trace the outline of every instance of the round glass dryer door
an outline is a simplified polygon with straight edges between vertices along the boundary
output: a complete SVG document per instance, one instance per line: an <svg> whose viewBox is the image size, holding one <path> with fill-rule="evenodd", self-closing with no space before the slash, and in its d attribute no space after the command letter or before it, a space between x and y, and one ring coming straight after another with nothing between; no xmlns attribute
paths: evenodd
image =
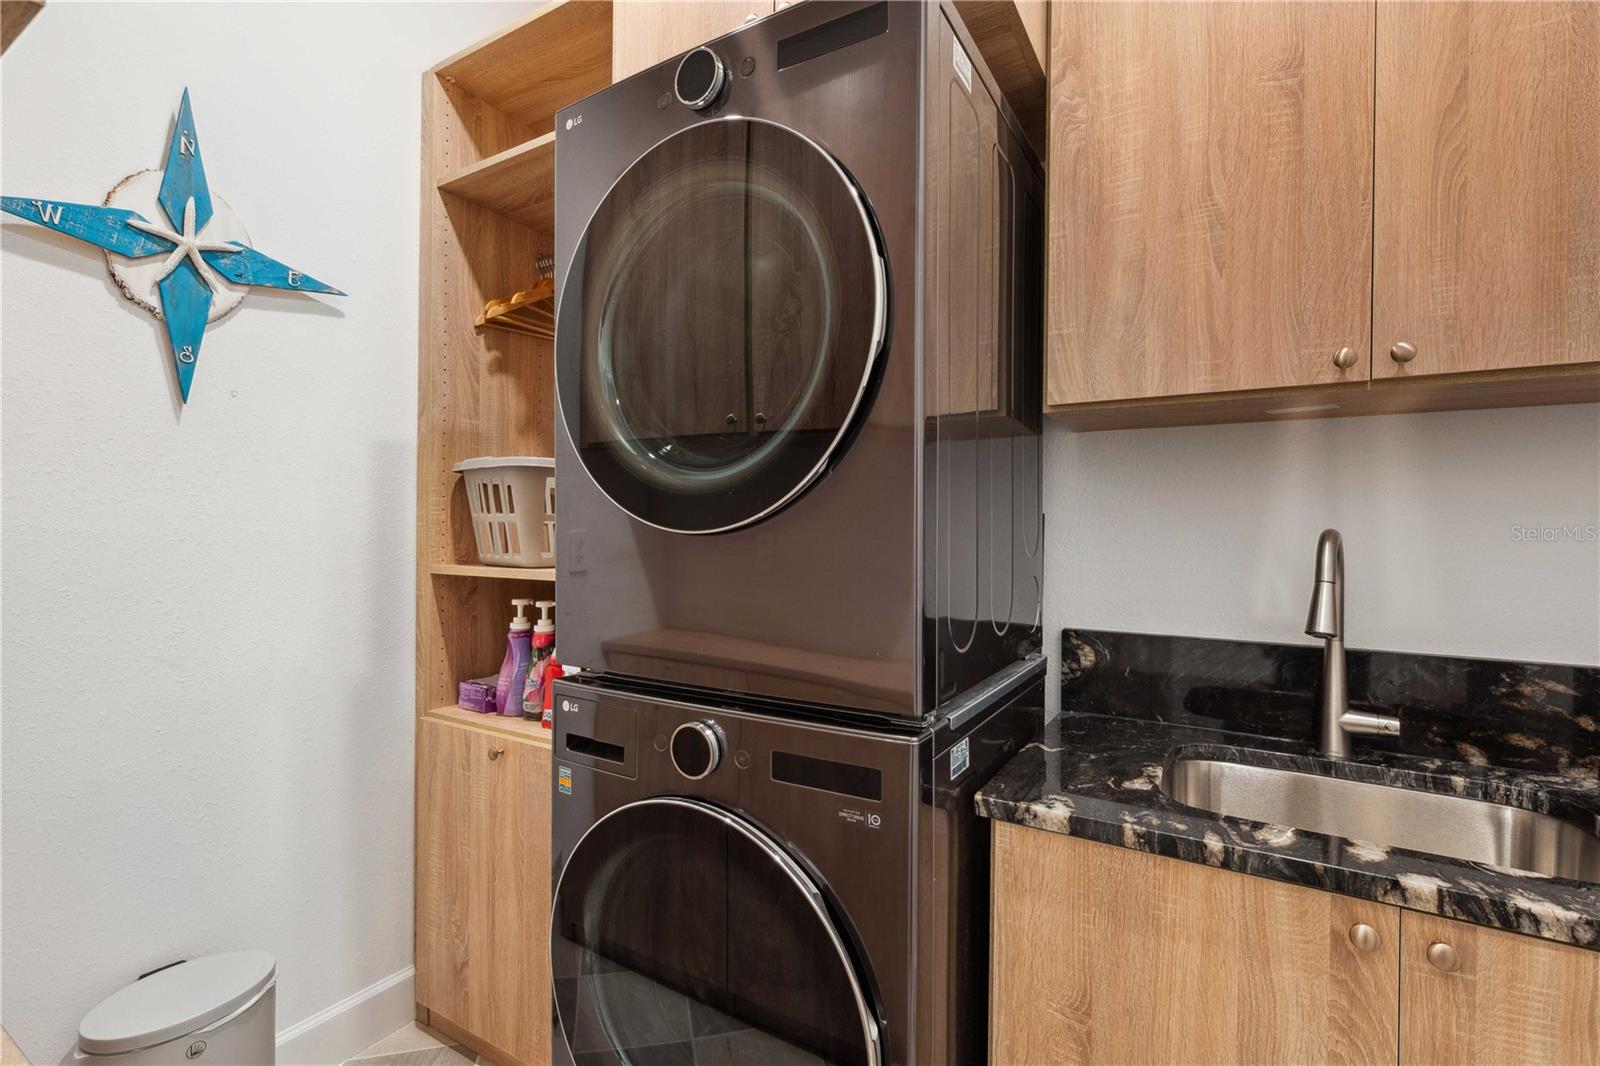
<svg viewBox="0 0 1600 1066"><path fill-rule="evenodd" d="M825 150L789 129L768 122L732 117L700 123L665 139L636 161L610 189L586 227L562 286L557 337L557 379L563 417L584 467L606 495L640 521L677 533L713 533L757 522L795 499L837 460L870 398L888 319L887 268L869 207L855 182Z"/></svg>
<svg viewBox="0 0 1600 1066"><path fill-rule="evenodd" d="M881 1066L879 1030L847 947L816 884L777 844L749 823L717 807L693 799L658 798L621 807L596 823L575 847L558 880L552 909L551 966L559 1026L577 1062L640 1064L705 1062Z"/></svg>

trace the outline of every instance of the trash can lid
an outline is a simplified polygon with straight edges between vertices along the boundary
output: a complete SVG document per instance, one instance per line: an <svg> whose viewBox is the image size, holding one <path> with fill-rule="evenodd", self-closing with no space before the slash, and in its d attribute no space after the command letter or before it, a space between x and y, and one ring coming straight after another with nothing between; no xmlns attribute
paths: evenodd
<svg viewBox="0 0 1600 1066"><path fill-rule="evenodd" d="M248 950L218 954L187 961L150 974L112 994L87 1013L80 1024L79 1047L84 1053L106 1055L126 1053L150 1047L206 1027L247 1004L275 979L275 959L265 951Z"/></svg>

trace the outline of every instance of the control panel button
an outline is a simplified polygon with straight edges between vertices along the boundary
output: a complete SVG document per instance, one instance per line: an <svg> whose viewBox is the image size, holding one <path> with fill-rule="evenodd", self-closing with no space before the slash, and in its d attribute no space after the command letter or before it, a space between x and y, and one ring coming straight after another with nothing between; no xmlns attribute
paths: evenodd
<svg viewBox="0 0 1600 1066"><path fill-rule="evenodd" d="M675 77L674 91L678 101L685 106L698 111L707 108L717 100L727 82L727 69L721 58L710 48L701 46L688 53L679 64Z"/></svg>
<svg viewBox="0 0 1600 1066"><path fill-rule="evenodd" d="M692 721L681 725L673 732L670 745L670 754L674 765L680 774L691 780L703 779L715 770L721 761L724 745L722 730L712 721Z"/></svg>

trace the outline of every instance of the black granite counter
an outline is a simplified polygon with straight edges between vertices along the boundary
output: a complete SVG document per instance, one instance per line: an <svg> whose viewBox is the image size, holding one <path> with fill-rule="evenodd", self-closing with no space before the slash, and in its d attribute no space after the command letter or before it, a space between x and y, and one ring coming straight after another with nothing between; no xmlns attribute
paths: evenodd
<svg viewBox="0 0 1600 1066"><path fill-rule="evenodd" d="M1302 682L1283 683L1283 661L1299 662L1302 646L1275 657L1259 645L1067 631L1062 716L1046 724L1040 738L1020 751L978 794L978 810L987 817L1184 860L1323 889L1600 950L1600 886L1201 812L1170 799L1159 788L1166 763L1175 755L1217 758L1481 799L1532 809L1600 833L1600 717L1595 706L1600 670L1402 656L1374 665L1378 653L1352 653L1352 702L1402 716L1402 735L1389 741L1355 740L1355 757L1343 763L1321 759L1306 736L1265 736L1275 721L1299 735L1316 723ZM1410 701L1363 699L1391 682L1393 672L1411 675L1415 683L1395 690L1420 695Z"/></svg>

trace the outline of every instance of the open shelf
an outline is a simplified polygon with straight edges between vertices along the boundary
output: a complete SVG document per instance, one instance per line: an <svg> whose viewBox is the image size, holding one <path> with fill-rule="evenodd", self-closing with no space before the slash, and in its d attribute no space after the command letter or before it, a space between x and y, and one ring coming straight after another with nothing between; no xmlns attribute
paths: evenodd
<svg viewBox="0 0 1600 1066"><path fill-rule="evenodd" d="M431 573L440 576L470 577L543 582L554 582L556 578L555 568L529 568L472 564L431 563L429 567Z"/></svg>
<svg viewBox="0 0 1600 1066"><path fill-rule="evenodd" d="M451 721L523 740L527 740L546 747L552 747L551 730L543 728L540 724L521 718L468 710L455 705L431 708L425 712L427 717Z"/></svg>
<svg viewBox="0 0 1600 1066"><path fill-rule="evenodd" d="M436 76L538 134L553 131L555 111L611 84L612 4L603 0L555 0L519 22L442 62L432 71Z"/></svg>
<svg viewBox="0 0 1600 1066"><path fill-rule="evenodd" d="M550 132L487 158L440 182L438 188L494 211L542 233L553 233L554 185L554 133Z"/></svg>

